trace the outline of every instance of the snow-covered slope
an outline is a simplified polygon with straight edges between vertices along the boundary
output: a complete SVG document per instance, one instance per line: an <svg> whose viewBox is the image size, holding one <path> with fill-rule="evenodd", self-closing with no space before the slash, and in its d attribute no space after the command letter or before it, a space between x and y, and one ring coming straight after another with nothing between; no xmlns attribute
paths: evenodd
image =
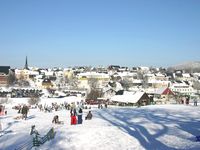
<svg viewBox="0 0 200 150"><path fill-rule="evenodd" d="M31 109L28 115L28 120L15 120L14 117L19 115L16 110L8 109L8 116L1 116L1 122L3 125L3 131L10 131L10 132L0 137L0 150L12 150L21 144L31 139L30 132L31 125L35 125L40 134L44 135L51 127L55 127L56 134L54 139L37 148L43 150L110 150L137 150L143 149L152 150L156 149L160 150L183 149L189 149L196 150L200 149L200 142L195 142L195 136L200 134L200 107L177 105L155 105L153 106L147 106L138 108L134 107L130 108L114 107L106 109L102 109L92 108L93 118L92 120L84 120L82 125L70 125L70 112L67 110L63 110L55 112L49 113L40 112L36 109ZM64 121L64 125L53 125L51 122L54 115L59 115L60 120ZM84 118L86 114L89 110L84 110L83 117Z"/></svg>

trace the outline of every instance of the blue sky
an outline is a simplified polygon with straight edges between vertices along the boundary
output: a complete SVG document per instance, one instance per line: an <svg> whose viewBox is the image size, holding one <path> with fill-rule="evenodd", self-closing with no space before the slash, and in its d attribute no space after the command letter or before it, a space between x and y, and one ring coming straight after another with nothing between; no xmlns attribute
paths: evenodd
<svg viewBox="0 0 200 150"><path fill-rule="evenodd" d="M0 65L9 65L12 67L23 67L27 54L30 66L47 67L53 67L58 66L62 67L82 65L86 65L97 66L101 65L106 66L112 64L124 66L160 66L167 67L179 63L189 61L200 61L200 0L118 0L0 0Z"/></svg>

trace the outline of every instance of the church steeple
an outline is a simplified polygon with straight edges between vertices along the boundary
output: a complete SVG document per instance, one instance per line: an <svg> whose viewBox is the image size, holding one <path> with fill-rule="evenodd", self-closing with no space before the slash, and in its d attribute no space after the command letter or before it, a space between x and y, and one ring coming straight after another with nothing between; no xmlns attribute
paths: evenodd
<svg viewBox="0 0 200 150"><path fill-rule="evenodd" d="M29 70L28 66L28 62L27 57L26 55L25 65L24 69L25 69Z"/></svg>

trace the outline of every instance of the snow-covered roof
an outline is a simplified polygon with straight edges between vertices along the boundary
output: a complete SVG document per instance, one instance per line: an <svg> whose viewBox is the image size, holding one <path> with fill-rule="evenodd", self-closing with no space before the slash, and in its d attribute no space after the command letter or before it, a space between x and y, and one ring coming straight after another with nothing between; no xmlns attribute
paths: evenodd
<svg viewBox="0 0 200 150"><path fill-rule="evenodd" d="M149 67L142 66L138 67L142 70L149 70Z"/></svg>
<svg viewBox="0 0 200 150"><path fill-rule="evenodd" d="M84 73L79 73L78 76L80 77L85 76L89 78L110 78L110 76L109 75L104 73L90 72L86 72Z"/></svg>
<svg viewBox="0 0 200 150"><path fill-rule="evenodd" d="M115 75L114 76L118 75L116 76L126 77L130 77L138 75L136 74L138 73L128 72L119 72Z"/></svg>
<svg viewBox="0 0 200 150"><path fill-rule="evenodd" d="M149 89L148 93L151 93L161 95L174 95L174 93L168 88L164 87L162 88L158 88L151 91Z"/></svg>
<svg viewBox="0 0 200 150"><path fill-rule="evenodd" d="M159 73L154 74L158 77L165 77L165 75L160 73Z"/></svg>
<svg viewBox="0 0 200 150"><path fill-rule="evenodd" d="M183 73L182 76L186 78L190 78L191 77L189 73Z"/></svg>
<svg viewBox="0 0 200 150"><path fill-rule="evenodd" d="M123 95L116 95L112 97L111 96L111 101L119 102L128 103L137 103L144 94L146 92L142 92L138 91L139 92L133 93L135 94L127 93Z"/></svg>
<svg viewBox="0 0 200 150"><path fill-rule="evenodd" d="M135 79L131 82L134 83L142 83L142 80L138 79Z"/></svg>
<svg viewBox="0 0 200 150"><path fill-rule="evenodd" d="M155 77L155 75L151 73L148 73L144 75L147 77Z"/></svg>

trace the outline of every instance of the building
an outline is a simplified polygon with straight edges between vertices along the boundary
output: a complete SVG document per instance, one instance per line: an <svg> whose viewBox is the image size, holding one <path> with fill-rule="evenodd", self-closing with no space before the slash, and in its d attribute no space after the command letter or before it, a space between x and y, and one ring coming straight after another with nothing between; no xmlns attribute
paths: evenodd
<svg viewBox="0 0 200 150"><path fill-rule="evenodd" d="M137 105L142 106L151 104L150 103L150 99L148 95L144 92L141 92L139 91L134 93L130 92L124 92L123 95L116 95L112 97L111 97L110 101L111 101L118 104L127 105Z"/></svg>
<svg viewBox="0 0 200 150"><path fill-rule="evenodd" d="M0 66L0 86L6 86L8 83L8 78L10 67L11 66Z"/></svg>
<svg viewBox="0 0 200 150"><path fill-rule="evenodd" d="M181 95L193 95L195 92L194 88L187 82L185 81L177 81L173 83L172 84L170 88L170 90L171 88L173 92L178 93Z"/></svg>

